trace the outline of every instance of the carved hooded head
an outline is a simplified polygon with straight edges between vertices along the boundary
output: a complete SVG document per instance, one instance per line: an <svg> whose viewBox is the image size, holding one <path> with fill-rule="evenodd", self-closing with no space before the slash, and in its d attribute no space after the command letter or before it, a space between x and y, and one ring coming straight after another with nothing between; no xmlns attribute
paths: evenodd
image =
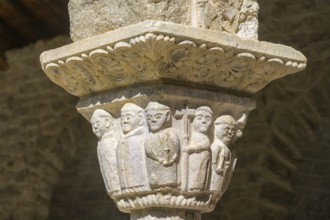
<svg viewBox="0 0 330 220"><path fill-rule="evenodd" d="M212 122L212 117L213 113L211 109L210 108L206 106L203 106L196 109L194 120L193 119L192 125L193 130L198 132L206 134Z"/></svg>
<svg viewBox="0 0 330 220"><path fill-rule="evenodd" d="M126 134L139 128L139 127L143 127L146 126L145 114L143 109L135 104L131 103L128 103L124 105L121 110L121 124L123 133Z"/></svg>
<svg viewBox="0 0 330 220"><path fill-rule="evenodd" d="M218 139L224 143L225 145L229 145L233 140L235 138L236 126L236 122L234 118L230 115L224 115L217 118L214 123L215 127L214 130L214 137Z"/></svg>
<svg viewBox="0 0 330 220"><path fill-rule="evenodd" d="M108 133L112 128L111 128L113 124L113 119L112 115L108 112L102 109L98 109L94 111L94 112L91 119L91 123L93 131L94 134L100 139L102 138L104 134Z"/></svg>
<svg viewBox="0 0 330 220"><path fill-rule="evenodd" d="M168 127L171 119L171 114L170 109L169 107L156 102L150 102L146 108L145 110L147 119L147 122L151 131L154 132L156 132L164 128Z"/></svg>

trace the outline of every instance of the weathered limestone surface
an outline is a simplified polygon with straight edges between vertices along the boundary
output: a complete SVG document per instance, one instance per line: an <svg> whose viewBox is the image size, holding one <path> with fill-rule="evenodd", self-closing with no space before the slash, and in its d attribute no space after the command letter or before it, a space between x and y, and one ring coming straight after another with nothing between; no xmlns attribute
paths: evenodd
<svg viewBox="0 0 330 220"><path fill-rule="evenodd" d="M257 219L270 218L284 220L289 214L292 219L324 219L329 217L328 207L329 195L328 189L329 179L327 170L330 156L328 147L329 119L329 79L328 51L324 50L330 42L325 39L319 42L318 37L328 33L327 24L329 16L320 16L321 11L329 11L325 2L312 6L303 1L292 3L279 1L273 2L266 2L261 5L267 11L261 13L264 23L266 15L281 12L284 20L273 20L261 26L263 39L286 44L299 48L309 57L309 66L305 72L274 82L257 96L257 105L262 107L249 115L248 125L245 129L243 138L238 140L237 151L239 159L231 184L212 214L206 214L203 218L208 220L229 219ZM14 207L22 207L22 203L16 202L20 198L14 186L24 185L26 189L30 185L35 186L39 183L37 179L29 180L33 174L25 171L19 172L11 172L10 176L16 180L10 180L11 190L7 187L1 198L6 209L1 212L1 219L8 219L11 214L16 219L32 219L45 208L51 210L48 219L78 220L101 219L130 219L117 211L111 199L107 198L97 162L97 157L95 148L97 139L88 140L93 136L88 123L80 123L78 132L71 134L74 140L83 142L78 150L79 155L69 163L59 175L58 185L50 185L52 194L50 203L41 206L27 205L19 211ZM55 97L67 96L59 89L54 90L54 96L46 98L43 93L17 89L30 81L25 81L28 76L36 80L36 73L40 72L41 83L49 89L50 85L38 66L31 68L30 63L37 63L39 53L32 53L32 47L9 53L11 70L9 75L2 79L3 103L11 103L10 108L1 108L5 113L1 125L15 124L15 131L19 130L20 122L35 114L35 109L22 104L17 97L24 96L44 97L48 102ZM6 129L2 129L2 138L1 147L12 146L4 151L4 162L19 155L21 151L13 151L13 146L18 146L22 140L26 141L26 135L19 135L15 132L6 133ZM282 171L280 183L276 177L270 180L267 170L277 174L279 169L284 170L288 169L280 158L288 159L284 146L291 146L304 157L303 161L289 157L294 165L302 164L294 170ZM266 139L283 127L293 144L285 136L277 137L283 144L275 144L275 138ZM295 22L290 19L292 6L299 12L303 12L297 18L299 24L293 34L289 30L295 29ZM38 146L26 148L24 154L31 159L38 152L44 151ZM66 41L57 45L39 44L40 52L49 48L64 45ZM271 145L277 148L283 146L280 156L266 149ZM69 97L71 105L66 111L74 112L75 101ZM1 174L8 173L11 168L6 163L1 170ZM71 123L66 127L74 132L78 130L75 123ZM290 5L290 11L277 7L279 2L283 5ZM68 158L66 152L61 150L58 154L61 158ZM307 30L310 34L305 38L301 38L301 32ZM274 110L282 112L280 117L274 118ZM269 154L277 159L267 164ZM278 187L283 182L288 183L289 188ZM15 93L14 103L3 97L12 97ZM23 179L18 177L23 173L30 178ZM40 112L49 112L49 109L40 108ZM30 163L24 166L26 171L30 169ZM42 187L38 187L35 192L41 193ZM283 27L281 22L286 22L289 26ZM314 15L306 16L312 10ZM44 152L45 158L51 152ZM36 137L42 135L34 131ZM56 108L53 112L63 111ZM26 62L15 62L19 60L26 60ZM36 197L28 201L37 201ZM68 138L64 143L71 143ZM75 118L83 118L77 114ZM83 128L85 136L81 136ZM304 124L308 126L294 126ZM71 113L65 116L72 117ZM16 112L10 113L14 108ZM263 140L257 135L262 135ZM259 155L256 159L255 152ZM39 85L34 81L33 85ZM309 149L307 153L303 149ZM5 180L1 184L7 184Z"/></svg>
<svg viewBox="0 0 330 220"><path fill-rule="evenodd" d="M302 70L306 67L306 58L299 52L290 47L264 42L245 40L233 35L158 21L146 21L141 23L106 33L50 51L44 52L41 56L41 62L44 70L49 78L55 83L59 85L72 94L80 97L125 86L165 82L217 90L226 89L233 91L252 94L260 90L271 81Z"/></svg>
<svg viewBox="0 0 330 220"><path fill-rule="evenodd" d="M71 37L74 41L78 41L90 37L105 33L105 32L123 27L143 21L146 19L163 20L189 25L190 21L190 0L169 1L161 0L142 0L138 1L134 0L70 0L69 6Z"/></svg>
<svg viewBox="0 0 330 220"><path fill-rule="evenodd" d="M262 0L259 5L264 9L260 12L261 24L260 37L264 40L290 45L302 51L309 59L309 65L305 72L274 82L257 95L257 105L262 107L249 115L248 123L243 136L237 143L237 153L239 158L233 178L228 190L213 213L203 216L207 220L230 219L254 220L259 219L286 219L289 214L291 219L305 219L312 220L329 218L329 168L330 158L328 134L330 121L329 76L329 50L323 49L329 47L329 24L330 6L327 1L315 0L311 1L301 0L294 1L274 0ZM117 211L111 199L107 198L97 162L96 143L88 123L81 123L78 130L75 123L66 124L67 130L78 131L70 136L71 140L81 140L84 144L79 145L77 157L70 162L59 175L58 185L50 185L52 193L51 202L46 204L45 200L34 205L38 198L33 197L23 206L19 191L34 186L36 194L41 194L42 187L35 187L40 184L39 178L31 178L34 174L27 171L32 169L30 162L24 165L24 172L12 171L7 161L20 156L22 151L30 161L39 153L46 157L52 152L46 152L39 145L34 147L30 145L22 150L13 150L33 134L23 135L34 123L30 122L28 127L21 128L23 121L36 113L35 108L29 107L35 99L50 102L56 97L63 101L67 96L58 88L50 97L39 91L29 91L19 88L27 84L45 87L44 91L50 89L51 85L38 67L38 53L32 53L34 46L29 48L6 54L11 64L7 74L1 73L2 98L1 115L1 140L2 157L0 163L4 163L0 172L6 178L0 181L5 190L0 192L0 205L6 209L1 209L1 219L35 219L36 215L46 219L46 214L40 215L42 208L50 209L49 220L77 220L130 219ZM75 101L71 98L63 103L66 109L65 117L61 115L61 121L66 117L71 117L74 112ZM67 41L51 46L39 44L39 52L62 45ZM34 96L34 99L23 105L19 97ZM292 164L300 166L293 170L286 166L283 160L289 160ZM57 154L61 158L68 158L65 150L60 150ZM64 116L63 109L55 108L51 111ZM50 112L48 108L40 108L38 115ZM269 145L279 150L281 154L274 153L274 149L268 151ZM286 149L293 149L296 153L288 156ZM41 132L32 132L36 137L42 138ZM62 138L63 142L70 143L70 138ZM40 84L33 80L39 79L36 73L40 73ZM284 131L285 135L277 136L278 131ZM279 117L274 117L274 111L281 113ZM22 173L29 178L20 178ZM57 123L52 129L62 125ZM14 128L8 133L7 128ZM290 186L285 188L283 182ZM77 113L76 117L83 119ZM46 139L50 141L49 135Z"/></svg>
<svg viewBox="0 0 330 220"><path fill-rule="evenodd" d="M238 31L230 34L202 29L206 22L208 1L191 1L191 27L167 22L150 20L98 35L55 50L46 52L41 55L42 66L49 78L72 94L81 97L78 107L79 111L92 123L93 131L98 138L98 157L107 192L121 211L131 213L131 219L200 219L200 212L211 212L227 188L236 164L236 156L232 148L236 139L241 136L249 112L253 107L246 102L242 94L253 94L260 90L273 80L305 69L307 59L299 52L285 46L243 39L245 37L256 38L257 24L256 18L258 7L257 2L242 2L243 14L237 17L245 21L239 24ZM231 14L230 8L227 4L221 14L232 21L236 16ZM219 90L240 94L241 97L229 96ZM171 212L159 212L160 208L170 208ZM149 88L143 84L161 84ZM172 88L172 84L180 84L180 87ZM193 216L188 216L188 211L194 211ZM197 86L205 90L196 91ZM134 84L135 88L127 89ZM212 126L213 118L217 118Z"/></svg>
<svg viewBox="0 0 330 220"><path fill-rule="evenodd" d="M329 74L329 51L324 49L329 46L329 41L326 37L329 33L328 27L330 7L326 1L307 1L301 0L293 2L277 0L260 2L262 8L261 15L261 30L260 35L263 39L300 48L309 59L309 66L305 71L292 77L287 77L272 83L256 97L259 108L251 113L242 139L238 139L236 152L239 158L233 178L228 190L222 198L214 212L204 215L204 219L210 220L227 219L243 220L270 219L283 220L289 216L293 219L324 219L329 217L329 202L330 195L328 191L329 179L327 170L330 156L328 147L329 141L324 137L329 135L330 114L328 106L330 105L329 92L330 79ZM57 197L51 205L52 212L51 219L86 220L91 218L101 220L110 215L106 206L108 198L102 196L105 187L99 183L98 188L89 180L101 178L98 174L99 170L97 165L90 166L91 162L89 164L81 163L73 166L80 166L80 172L75 175L69 173L63 174L63 179L69 180L61 190L55 190ZM88 152L80 156L80 160L96 160L94 144L81 148L81 152ZM72 182L79 182L87 187L81 187L77 189ZM117 212L116 219L127 219ZM69 208L65 205L68 200L72 201ZM292 164L297 168L294 169L288 164Z"/></svg>
<svg viewBox="0 0 330 220"><path fill-rule="evenodd" d="M190 219L185 217L185 210L192 210L198 217L200 212L207 212L211 211L226 189L230 180L236 161L235 153L230 150L236 139L241 136L246 120L248 112L254 108L254 103L251 99L179 86L162 85L160 86L148 86L115 91L82 99L77 106L79 112L91 122L95 135L99 138L98 149L99 162L108 194L112 197L121 211L131 213L133 219L137 210L152 208L170 208L178 211L178 216L170 219ZM219 119L214 122L213 118L226 114L230 114L233 121ZM217 154L211 153L211 148L217 143L223 143L218 148ZM162 219L162 215L150 219ZM108 174L113 178L109 182ZM211 160L217 161L212 165ZM164 217L169 213L163 212ZM217 137L213 138L213 132ZM145 215L149 215L147 210ZM218 127L221 123L222 127Z"/></svg>
<svg viewBox="0 0 330 220"><path fill-rule="evenodd" d="M71 37L73 41L77 41L104 33L104 32L116 29L140 22L149 19L172 22L174 23L214 30L235 34L241 37L251 39L257 39L258 22L257 18L259 6L255 0L230 0L226 1L216 0L178 0L174 1L164 0L76 0L70 0L69 5L69 9L71 28Z"/></svg>

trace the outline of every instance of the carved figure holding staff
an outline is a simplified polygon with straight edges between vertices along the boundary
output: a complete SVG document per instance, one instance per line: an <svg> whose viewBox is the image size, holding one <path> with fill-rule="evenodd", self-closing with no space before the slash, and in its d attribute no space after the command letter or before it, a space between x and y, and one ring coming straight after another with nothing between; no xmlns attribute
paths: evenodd
<svg viewBox="0 0 330 220"><path fill-rule="evenodd" d="M210 140L208 136L208 131L212 122L212 116L213 112L208 106L204 106L196 109L195 114L191 127L192 131L191 136L189 141L189 145L185 146L183 151L189 153L188 172L188 191L201 191L206 190L209 174L210 152Z"/></svg>
<svg viewBox="0 0 330 220"><path fill-rule="evenodd" d="M188 189L188 178L189 172L188 168L189 164L189 153L183 150L189 145L190 127L191 121L192 119L195 115L195 109L189 109L187 105L186 108L181 110L182 111L176 111L174 116L177 118L181 118L183 130L182 129L183 135L182 133L183 138L182 143L180 168L181 172L181 176L180 180L181 184L181 190L183 191L187 191Z"/></svg>

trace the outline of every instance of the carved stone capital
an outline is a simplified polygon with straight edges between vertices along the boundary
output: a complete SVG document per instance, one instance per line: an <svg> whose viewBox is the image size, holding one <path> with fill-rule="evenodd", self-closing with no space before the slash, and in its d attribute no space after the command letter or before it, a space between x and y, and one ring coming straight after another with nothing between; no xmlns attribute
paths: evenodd
<svg viewBox="0 0 330 220"><path fill-rule="evenodd" d="M254 101L249 98L181 86L167 85L154 85L115 91L92 96L82 99L77 106L78 111L91 122L94 133L99 137L98 154L101 170L108 193L114 200L121 211L131 213L144 209L169 208L173 210L190 210L198 213L212 211L227 187L236 163L236 157L232 149L236 139L240 137L248 114L255 106Z"/></svg>
<svg viewBox="0 0 330 220"><path fill-rule="evenodd" d="M245 40L235 35L165 22L148 20L144 22L109 32L53 50L45 52L41 55L42 67L50 79L70 93L81 98L76 108L91 123L93 131L99 140L97 146L98 158L106 190L121 211L131 214L131 219L145 219L200 220L201 213L212 211L227 188L236 165L237 157L234 151L235 142L242 134L249 112L255 108L255 103L250 97L273 80L303 70L306 65L306 58L299 52L290 47L252 40ZM253 22L253 11L258 6L253 4L242 18L248 22ZM200 7L209 1L193 1ZM231 14L229 10L225 15L231 20ZM148 1L155 5L163 1Z"/></svg>

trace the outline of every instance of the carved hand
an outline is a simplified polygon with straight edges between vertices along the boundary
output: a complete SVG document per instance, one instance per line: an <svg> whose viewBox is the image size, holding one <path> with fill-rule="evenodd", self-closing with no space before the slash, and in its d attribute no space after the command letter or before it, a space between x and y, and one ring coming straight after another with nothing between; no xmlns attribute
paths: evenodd
<svg viewBox="0 0 330 220"><path fill-rule="evenodd" d="M203 146L196 146L195 151L197 153L203 152L203 151L207 150L207 147Z"/></svg>
<svg viewBox="0 0 330 220"><path fill-rule="evenodd" d="M166 161L163 161L162 165L163 163L163 166L167 167L172 165L170 161L164 160Z"/></svg>
<svg viewBox="0 0 330 220"><path fill-rule="evenodd" d="M162 164L164 165L162 166L168 167L172 165L173 165L174 161L174 159L170 159L166 161L165 160Z"/></svg>
<svg viewBox="0 0 330 220"><path fill-rule="evenodd" d="M190 154L195 153L196 149L192 147L188 146L187 146L183 148L183 151L186 153Z"/></svg>
<svg viewBox="0 0 330 220"><path fill-rule="evenodd" d="M217 174L223 176L224 174L224 169L222 169L216 168L215 171Z"/></svg>
<svg viewBox="0 0 330 220"><path fill-rule="evenodd" d="M161 158L157 157L157 161L162 164L166 161L165 160Z"/></svg>

